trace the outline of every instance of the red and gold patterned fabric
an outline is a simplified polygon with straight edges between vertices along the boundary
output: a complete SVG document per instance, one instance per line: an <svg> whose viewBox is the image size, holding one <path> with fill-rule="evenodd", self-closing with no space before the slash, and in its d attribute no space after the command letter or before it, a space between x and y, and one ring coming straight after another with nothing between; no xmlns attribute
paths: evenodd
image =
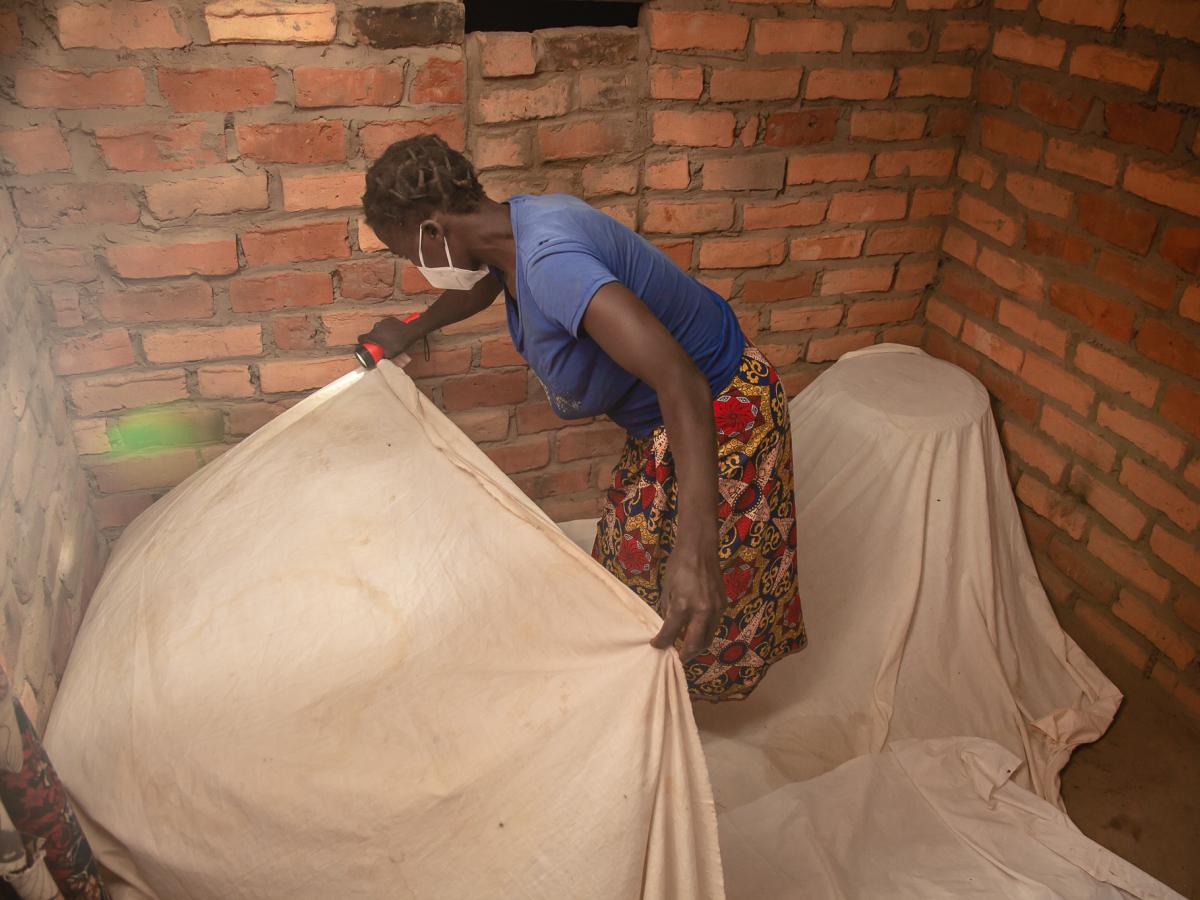
<svg viewBox="0 0 1200 900"><path fill-rule="evenodd" d="M717 437L719 493L719 555L728 602L709 650L683 664L691 697L715 701L746 698L775 661L805 646L806 636L796 582L796 531L791 439L786 395L778 374L757 348L748 343L738 373L713 403ZM615 469L591 554L660 614L660 584L676 533L677 490L674 463L665 426L642 438L629 436Z"/></svg>

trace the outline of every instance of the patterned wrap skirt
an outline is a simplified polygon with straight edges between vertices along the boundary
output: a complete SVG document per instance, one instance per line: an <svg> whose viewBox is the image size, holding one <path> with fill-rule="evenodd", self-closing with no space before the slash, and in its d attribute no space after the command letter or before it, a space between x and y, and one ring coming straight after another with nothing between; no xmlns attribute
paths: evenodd
<svg viewBox="0 0 1200 900"><path fill-rule="evenodd" d="M796 530L790 425L786 395L778 374L757 348L747 342L739 370L713 403L717 437L719 496L719 558L727 599L714 640L706 651L683 664L692 698L715 701L746 698L773 662L806 646L806 635L796 583ZM629 436L615 469L591 554L662 616L660 585L675 540L678 492L673 457L664 425L643 437Z"/></svg>

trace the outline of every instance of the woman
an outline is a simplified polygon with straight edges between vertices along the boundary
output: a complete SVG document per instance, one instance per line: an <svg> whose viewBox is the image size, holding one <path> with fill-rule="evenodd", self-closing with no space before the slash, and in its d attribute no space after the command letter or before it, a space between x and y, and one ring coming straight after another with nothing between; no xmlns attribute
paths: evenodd
<svg viewBox="0 0 1200 900"><path fill-rule="evenodd" d="M629 432L598 528L592 555L654 608L665 621L651 645L662 649L679 641L690 693L713 701L747 697L771 663L806 643L796 583L794 498L787 402L778 374L744 335L728 303L677 268L663 253L635 233L572 196L518 196L502 204L486 196L469 161L434 135L423 135L394 144L368 169L363 203L367 222L391 251L418 264L430 285L445 292L420 318L407 325L388 317L359 339L380 344L389 358L438 328L481 312L504 290L511 339L542 383L556 413L565 419L607 415Z"/></svg>

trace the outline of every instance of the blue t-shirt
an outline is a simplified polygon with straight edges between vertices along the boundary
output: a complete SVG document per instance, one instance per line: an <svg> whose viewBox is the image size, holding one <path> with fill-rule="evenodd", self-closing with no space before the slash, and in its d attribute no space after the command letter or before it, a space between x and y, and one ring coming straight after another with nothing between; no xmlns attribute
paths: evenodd
<svg viewBox="0 0 1200 900"><path fill-rule="evenodd" d="M556 414L566 419L606 415L636 436L644 436L663 423L655 390L623 369L580 329L585 310L598 289L609 282L619 282L640 298L680 344L708 380L714 396L730 382L739 367L746 339L730 306L721 297L680 270L667 256L639 235L574 196L553 194L539 196L519 195L508 200L516 250L516 299L505 289L508 323L513 342L543 385Z"/></svg>

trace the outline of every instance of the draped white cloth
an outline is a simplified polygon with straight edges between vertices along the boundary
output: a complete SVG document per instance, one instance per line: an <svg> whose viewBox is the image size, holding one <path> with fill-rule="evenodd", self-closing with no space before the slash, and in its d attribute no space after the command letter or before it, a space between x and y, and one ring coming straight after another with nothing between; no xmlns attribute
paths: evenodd
<svg viewBox="0 0 1200 900"><path fill-rule="evenodd" d="M1104 731L1120 696L1055 623L1024 542L983 389L969 375L910 348L884 345L845 356L793 401L801 581L811 646L777 665L747 702L695 707L698 736L675 655L648 648L657 617L566 538L392 365L342 379L302 402L171 492L124 534L86 617L51 717L46 743L103 864L119 876L124 898L680 898L1100 898L1178 896L1082 836L1056 807L1058 771L1074 746ZM565 528L589 547L591 522Z"/></svg>

